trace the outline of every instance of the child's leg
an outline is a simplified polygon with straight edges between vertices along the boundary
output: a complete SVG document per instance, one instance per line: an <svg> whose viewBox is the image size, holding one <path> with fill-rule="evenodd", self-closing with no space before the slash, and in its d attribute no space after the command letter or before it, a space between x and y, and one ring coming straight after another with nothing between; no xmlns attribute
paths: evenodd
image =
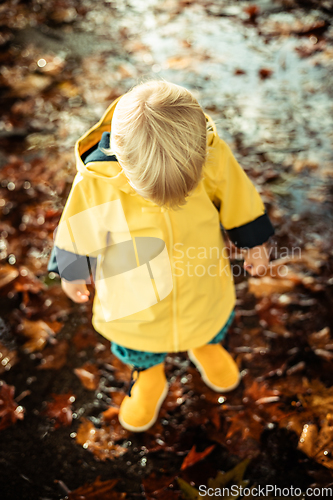
<svg viewBox="0 0 333 500"><path fill-rule="evenodd" d="M121 404L119 412L119 420L122 426L128 430L136 432L141 432L147 430L156 422L160 408L168 392L168 385L164 371L164 359L168 353L153 353L129 349L112 342L111 350L123 362L132 366L132 378L128 392Z"/></svg>
<svg viewBox="0 0 333 500"><path fill-rule="evenodd" d="M204 381L210 388L218 392L227 392L236 388L239 384L241 377L237 365L232 357L220 343L224 339L229 327L234 320L235 314L233 310L224 326L212 340L206 345L188 351L188 355L191 360L199 370Z"/></svg>
<svg viewBox="0 0 333 500"><path fill-rule="evenodd" d="M167 353L155 353L144 351L135 350L127 348L112 342L111 345L111 350L113 354L125 364L146 369L158 364L164 362Z"/></svg>

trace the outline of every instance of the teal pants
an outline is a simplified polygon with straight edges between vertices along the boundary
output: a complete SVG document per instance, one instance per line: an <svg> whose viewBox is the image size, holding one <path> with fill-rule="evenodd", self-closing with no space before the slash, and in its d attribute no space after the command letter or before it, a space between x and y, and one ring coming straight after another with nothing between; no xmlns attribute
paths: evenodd
<svg viewBox="0 0 333 500"><path fill-rule="evenodd" d="M111 345L111 349L112 353L124 363L140 369L146 369L161 363L163 362L168 353L164 352L158 353L154 353L146 351L140 351L127 348L112 342ZM235 316L235 311L233 310L228 319L226 323L223 327L208 344L216 344L221 342L225 337L227 333L229 328L233 321Z"/></svg>

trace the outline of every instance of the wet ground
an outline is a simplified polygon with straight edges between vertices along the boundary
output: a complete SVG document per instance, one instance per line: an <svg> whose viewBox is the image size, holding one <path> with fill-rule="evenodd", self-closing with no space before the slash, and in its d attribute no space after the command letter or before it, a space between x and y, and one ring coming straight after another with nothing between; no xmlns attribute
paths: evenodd
<svg viewBox="0 0 333 500"><path fill-rule="evenodd" d="M248 479L251 484L273 484L305 488L311 485L332 485L332 359L333 191L332 172L333 6L331 2L262 1L250 2L173 0L84 2L55 0L50 2L3 2L0 7L2 34L1 68L0 177L0 236L0 349L1 354L0 453L1 500L13 499L100 498L166 498L195 498L196 493L176 478L182 478L190 488L197 488L221 471L230 470L243 460L250 459L247 469L234 480ZM140 81L151 77L164 78L192 89L204 109L213 117L221 134L260 191L276 229L272 258L282 258L287 270L286 279L237 277L238 315L226 342L243 372L242 386L222 400L204 387L185 354L168 356L167 372L171 386L169 399L163 405L160 422L147 434L134 435L122 431L117 420L117 409L127 389L129 372L109 354L109 344L90 327L90 305L75 306L62 294L57 277L47 275L46 267L55 228L75 174L73 144L98 119L113 99ZM79 493L73 491L85 484L93 485ZM15 386L15 394L9 394L8 386ZM233 260L237 275L240 262ZM195 445L189 460L182 464ZM102 415L111 406L112 412Z"/></svg>

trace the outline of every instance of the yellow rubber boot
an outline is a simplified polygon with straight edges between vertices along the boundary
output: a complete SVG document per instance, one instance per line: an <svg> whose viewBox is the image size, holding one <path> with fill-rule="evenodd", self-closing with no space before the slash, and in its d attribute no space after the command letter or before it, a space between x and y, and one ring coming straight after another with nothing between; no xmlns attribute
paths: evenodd
<svg viewBox="0 0 333 500"><path fill-rule="evenodd" d="M209 344L188 351L188 355L191 361L195 364L207 386L217 392L227 392L233 390L239 385L241 378L237 365L231 355L219 344Z"/></svg>
<svg viewBox="0 0 333 500"><path fill-rule="evenodd" d="M135 382L131 390L131 396L125 396L120 406L118 418L121 425L127 430L135 432L143 432L153 426L157 419L160 408L168 392L168 385L164 371L164 362L134 374L133 378Z"/></svg>

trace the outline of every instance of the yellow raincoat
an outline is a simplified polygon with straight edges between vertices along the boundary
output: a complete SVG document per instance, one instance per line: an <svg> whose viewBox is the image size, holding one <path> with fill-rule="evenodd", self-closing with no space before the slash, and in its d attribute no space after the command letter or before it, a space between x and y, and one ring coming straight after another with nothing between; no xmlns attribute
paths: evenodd
<svg viewBox="0 0 333 500"><path fill-rule="evenodd" d="M186 205L177 210L169 210L162 208L138 195L130 185L115 157L85 163L84 159L100 141L103 133L109 132L116 100L109 107L100 121L78 140L75 148L77 173L55 234L53 253L47 270L57 272L66 280L84 279L88 283L93 275L96 289L93 306L93 327L104 337L127 348L153 352L179 352L198 347L210 341L225 324L235 304L235 290L228 257L220 227L221 223L234 243L241 247L252 247L264 243L274 232L258 192L236 160L227 144L218 135L214 124L207 114L208 132L208 158L203 171L204 177L194 191L188 196Z"/></svg>

